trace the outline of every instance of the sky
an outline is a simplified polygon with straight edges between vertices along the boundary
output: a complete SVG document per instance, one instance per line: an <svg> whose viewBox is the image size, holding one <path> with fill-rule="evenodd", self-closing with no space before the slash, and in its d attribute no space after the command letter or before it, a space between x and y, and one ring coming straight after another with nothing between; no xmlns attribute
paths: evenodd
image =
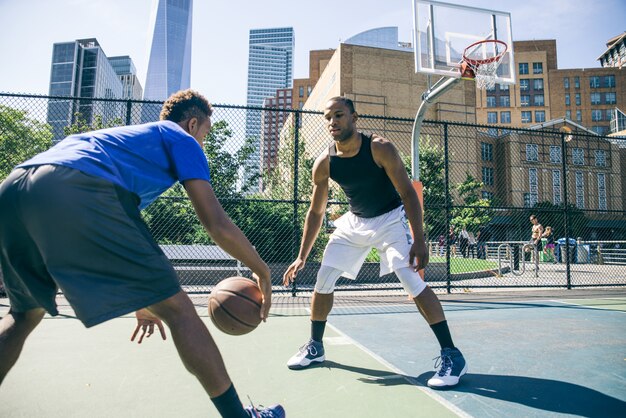
<svg viewBox="0 0 626 418"><path fill-rule="evenodd" d="M308 78L309 50L336 48L342 40L369 29L387 26L398 26L400 41L412 41L412 0L315 0L232 0L226 1L194 0L191 87L199 91L216 104L245 105L248 56L248 37L250 29L291 26L295 32L294 78ZM130 55L134 62L141 82L144 87L150 46L150 20L156 0L0 0L0 92L48 94L52 43L96 37L107 56ZM512 13L513 40L557 39L558 68L599 68L597 59L606 49L606 40L626 31L626 0L521 0L453 0L454 3L483 8L491 8Z"/></svg>

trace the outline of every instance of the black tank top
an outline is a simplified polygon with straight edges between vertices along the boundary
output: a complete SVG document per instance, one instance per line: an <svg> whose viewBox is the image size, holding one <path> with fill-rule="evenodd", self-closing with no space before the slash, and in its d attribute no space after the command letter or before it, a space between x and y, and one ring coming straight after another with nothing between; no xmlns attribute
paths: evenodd
<svg viewBox="0 0 626 418"><path fill-rule="evenodd" d="M371 150L371 136L367 136L361 133L362 143L359 151L354 157L344 158L336 156L334 142L330 147L330 177L340 185L348 197L351 212L359 217L372 218L388 212L398 207L402 204L401 198L384 170L375 163Z"/></svg>

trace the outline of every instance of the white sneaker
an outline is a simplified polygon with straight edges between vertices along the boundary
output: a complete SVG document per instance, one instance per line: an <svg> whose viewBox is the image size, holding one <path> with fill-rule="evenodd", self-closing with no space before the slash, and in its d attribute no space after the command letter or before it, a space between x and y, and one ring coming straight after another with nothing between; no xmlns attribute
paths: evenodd
<svg viewBox="0 0 626 418"><path fill-rule="evenodd" d="M461 352L457 349L445 348L441 350L441 356L436 358L435 368L439 367L439 369L431 379L429 379L427 383L429 387L436 388L443 388L457 385L460 379L467 371L467 364Z"/></svg>
<svg viewBox="0 0 626 418"><path fill-rule="evenodd" d="M289 359L287 364L288 368L294 370L303 369L315 362L321 363L321 362L325 361L325 356L323 344L313 340L309 340L306 344L302 346L296 354Z"/></svg>

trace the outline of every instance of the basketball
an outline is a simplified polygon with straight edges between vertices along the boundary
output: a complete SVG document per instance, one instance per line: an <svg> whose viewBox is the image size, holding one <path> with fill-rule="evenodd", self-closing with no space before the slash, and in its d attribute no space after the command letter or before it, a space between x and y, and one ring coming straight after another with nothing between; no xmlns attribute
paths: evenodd
<svg viewBox="0 0 626 418"><path fill-rule="evenodd" d="M208 301L208 308L210 317L214 325L223 332L230 335L241 335L249 333L257 327L261 321L260 312L262 301L262 294L255 281L244 277L239 277L235 276L223 280L214 287Z"/></svg>

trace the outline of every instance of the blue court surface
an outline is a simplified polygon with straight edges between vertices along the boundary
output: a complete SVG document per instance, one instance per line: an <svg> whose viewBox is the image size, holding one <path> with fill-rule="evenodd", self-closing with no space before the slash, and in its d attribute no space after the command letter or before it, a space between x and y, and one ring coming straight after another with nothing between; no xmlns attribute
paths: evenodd
<svg viewBox="0 0 626 418"><path fill-rule="evenodd" d="M433 358L439 355L436 339L412 302L402 295L338 295L325 335L326 363L301 371L289 371L284 363L309 337L308 309L310 296L276 295L269 321L247 336L228 337L215 329L206 314L206 295L191 297L217 342L243 403L267 404L283 403L289 418L416 417L626 417L626 288L588 291L504 292L488 294L457 294L441 296L455 343L464 353L470 368L457 387L436 391L425 386L433 371ZM164 342L153 337L140 346L127 341L136 321L129 315L86 330L73 316L67 304L60 306L62 315L54 318L47 316L26 343L21 358L0 388L0 417L217 417L217 413L194 377L183 368L171 339ZM8 311L7 299L0 299L0 317Z"/></svg>

